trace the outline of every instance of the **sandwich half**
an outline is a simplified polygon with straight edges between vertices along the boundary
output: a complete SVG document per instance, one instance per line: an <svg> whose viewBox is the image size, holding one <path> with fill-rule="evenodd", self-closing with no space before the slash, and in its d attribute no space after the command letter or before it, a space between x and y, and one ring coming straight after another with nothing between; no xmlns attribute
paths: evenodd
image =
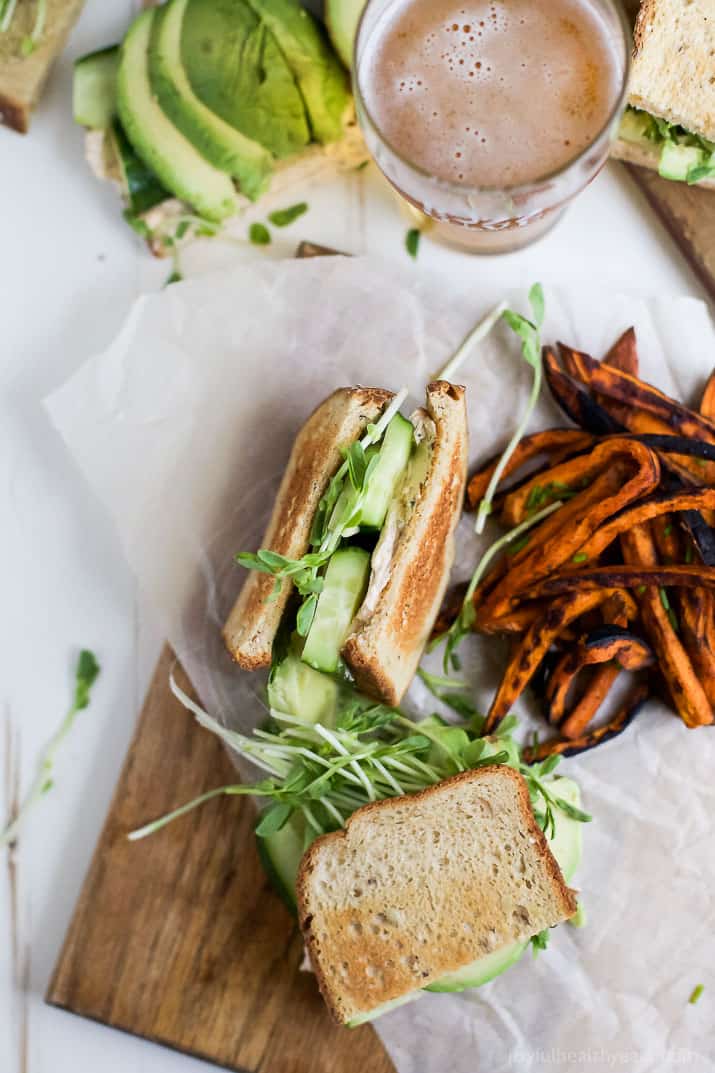
<svg viewBox="0 0 715 1073"><path fill-rule="evenodd" d="M467 465L467 421L464 389L441 380L428 385L425 405L407 419L399 413L400 398L380 388L339 388L314 410L296 439L258 555L240 555L237 560L251 570L224 628L225 645L237 663L247 671L276 665L277 638L292 634L291 657L321 674L351 678L361 692L391 706L398 705L414 674L438 612L454 557L454 534L461 512Z"/></svg>
<svg viewBox="0 0 715 1073"><path fill-rule="evenodd" d="M296 886L299 920L310 961L325 1001L338 1022L355 1025L419 994L421 989L458 990L460 978L469 987L470 965L475 967L473 983L484 982L487 962L493 963L492 976L519 957L530 937L573 916L578 905L532 812L527 784L518 772L507 766L488 766L455 776L415 795L382 801L362 807L348 819L345 829L317 838L301 859Z"/></svg>
<svg viewBox="0 0 715 1073"><path fill-rule="evenodd" d="M657 170L665 178L715 188L715 11L712 0L643 0L636 23L632 73L630 78L628 103L612 153L617 158Z"/></svg>

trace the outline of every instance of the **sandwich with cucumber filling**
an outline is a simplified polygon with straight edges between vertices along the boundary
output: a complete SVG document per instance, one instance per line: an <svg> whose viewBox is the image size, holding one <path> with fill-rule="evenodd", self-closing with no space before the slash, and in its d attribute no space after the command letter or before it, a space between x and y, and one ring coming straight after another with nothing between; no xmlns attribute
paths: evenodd
<svg viewBox="0 0 715 1073"><path fill-rule="evenodd" d="M657 170L665 178L715 188L715 17L711 0L643 0L636 23L634 52L627 107L612 152L615 157Z"/></svg>
<svg viewBox="0 0 715 1073"><path fill-rule="evenodd" d="M260 550L255 554L240 553L237 562L251 570L225 626L223 635L230 654L244 670L272 667L271 686L293 677L297 664L340 680L350 680L361 693L391 706L398 705L411 682L440 607L454 557L454 532L459 521L466 477L468 433L464 388L439 380L427 386L426 404L406 418L399 411L406 394L361 387L338 389L314 411L296 438ZM285 656L292 671L281 670L279 637L290 637Z"/></svg>

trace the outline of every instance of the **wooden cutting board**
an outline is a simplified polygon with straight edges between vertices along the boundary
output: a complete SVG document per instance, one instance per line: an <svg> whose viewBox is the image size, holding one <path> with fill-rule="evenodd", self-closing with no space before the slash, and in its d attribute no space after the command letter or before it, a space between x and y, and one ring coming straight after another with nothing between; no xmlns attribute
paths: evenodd
<svg viewBox="0 0 715 1073"><path fill-rule="evenodd" d="M684 183L664 180L654 171L626 164L624 166L676 243L711 298L715 302L715 191L692 187Z"/></svg>
<svg viewBox="0 0 715 1073"><path fill-rule="evenodd" d="M311 974L298 971L304 950L296 922L272 890L258 861L253 834L255 812L249 800L226 796L210 802L141 842L130 843L125 834L143 823L212 788L236 781L236 774L219 740L201 728L169 691L168 677L175 658L168 645L161 656L46 998L53 1005L244 1073L395 1073L373 1028L345 1029L332 1023ZM179 667L178 676L181 687L191 693L190 683Z"/></svg>

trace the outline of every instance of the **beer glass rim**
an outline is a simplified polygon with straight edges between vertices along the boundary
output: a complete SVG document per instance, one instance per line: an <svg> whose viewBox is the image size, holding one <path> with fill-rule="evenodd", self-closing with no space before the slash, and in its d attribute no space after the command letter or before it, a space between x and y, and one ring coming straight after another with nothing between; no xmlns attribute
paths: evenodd
<svg viewBox="0 0 715 1073"><path fill-rule="evenodd" d="M599 131L582 151L562 165L550 172L524 183L487 186L478 186L465 181L443 179L402 154L384 133L372 114L360 87L358 56L368 15L377 0L368 0L360 16L353 46L352 63L352 75L353 91L358 109L358 119L363 114L387 150L406 167L423 178L437 184L442 188L462 195L473 193L516 195L532 191L565 175L581 163L608 132L623 108L627 98L628 83L631 68L633 35L620 0L601 0L611 11L620 25L624 52L621 85L613 106ZM392 5L401 0L387 0Z"/></svg>

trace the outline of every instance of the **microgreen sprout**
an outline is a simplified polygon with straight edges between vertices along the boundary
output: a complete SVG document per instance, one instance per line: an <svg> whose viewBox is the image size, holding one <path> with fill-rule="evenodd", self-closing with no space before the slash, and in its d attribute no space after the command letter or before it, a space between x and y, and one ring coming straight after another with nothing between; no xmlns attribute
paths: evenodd
<svg viewBox="0 0 715 1073"><path fill-rule="evenodd" d="M15 815L0 834L0 845L10 845L15 842L28 814L39 799L53 787L53 781L51 775L57 751L70 732L79 712L87 708L90 702L90 694L91 688L100 671L99 664L91 651L82 650L76 667L73 703L55 734L42 753L39 761L35 778Z"/></svg>
<svg viewBox="0 0 715 1073"><path fill-rule="evenodd" d="M444 640L445 644L443 663L445 674L449 671L450 664L456 648L470 631L475 619L476 614L473 604L473 597L490 564L499 553L520 539L532 528L562 506L558 500L527 519L495 541L484 553L478 563L467 588L459 615L447 631L432 641L430 646L431 650Z"/></svg>
<svg viewBox="0 0 715 1073"><path fill-rule="evenodd" d="M539 283L533 285L529 293L533 321L509 309L503 310L502 315L511 328L522 341L522 356L533 371L532 387L527 406L515 431L501 457L478 509L475 525L475 529L478 534L482 533L491 510L494 496L507 464L523 435L538 401L541 390L542 376L540 333L544 318L544 299L542 287Z"/></svg>
<svg viewBox="0 0 715 1073"><path fill-rule="evenodd" d="M464 338L447 364L435 375L435 379L451 381L475 345L482 341L490 333L507 309L507 303L502 301L473 327Z"/></svg>

